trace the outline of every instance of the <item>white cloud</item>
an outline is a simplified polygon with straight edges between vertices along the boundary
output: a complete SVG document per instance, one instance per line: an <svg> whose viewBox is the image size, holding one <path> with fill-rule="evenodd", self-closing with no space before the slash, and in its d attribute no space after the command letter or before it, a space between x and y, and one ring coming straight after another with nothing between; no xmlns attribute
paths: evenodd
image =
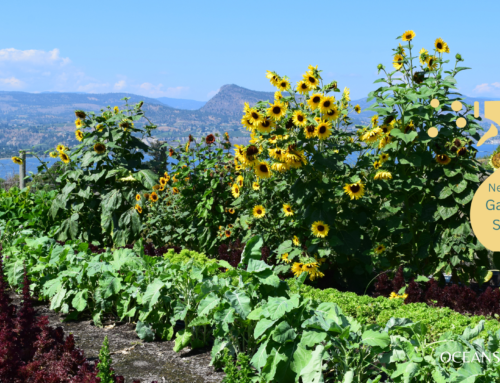
<svg viewBox="0 0 500 383"><path fill-rule="evenodd" d="M189 87L177 86L179 87L169 87L165 90L162 90L164 84L155 85L147 82L140 85L140 89L143 91L144 95L154 97L177 97L189 90Z"/></svg>
<svg viewBox="0 0 500 383"><path fill-rule="evenodd" d="M12 76L13 77L7 78L0 78L0 83L13 88L21 88L24 84L22 81Z"/></svg>
<svg viewBox="0 0 500 383"><path fill-rule="evenodd" d="M20 50L13 48L8 48L4 49L0 49L0 62L6 62L27 63L34 64L38 66L43 65L59 65L64 66L72 61L68 58L64 58L59 56L59 49L54 49L50 51L36 50Z"/></svg>
<svg viewBox="0 0 500 383"><path fill-rule="evenodd" d="M207 97L211 98L217 94L220 90L220 87L218 90L209 92L207 95Z"/></svg>
<svg viewBox="0 0 500 383"><path fill-rule="evenodd" d="M79 86L77 90L81 92L96 93L105 93L110 90L109 89L110 84L108 83L88 83L88 84L80 86Z"/></svg>
<svg viewBox="0 0 500 383"><path fill-rule="evenodd" d="M473 92L477 94L482 94L492 96L496 96L500 95L500 82L494 82L490 84L486 83L485 83L478 85L473 89Z"/></svg>
<svg viewBox="0 0 500 383"><path fill-rule="evenodd" d="M114 84L114 90L118 91L123 89L126 85L126 81L125 80L122 80L118 81L118 82Z"/></svg>

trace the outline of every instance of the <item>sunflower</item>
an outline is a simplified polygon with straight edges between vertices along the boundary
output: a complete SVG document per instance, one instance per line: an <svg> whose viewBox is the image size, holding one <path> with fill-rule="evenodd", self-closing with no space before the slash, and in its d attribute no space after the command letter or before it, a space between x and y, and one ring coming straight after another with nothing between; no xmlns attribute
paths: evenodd
<svg viewBox="0 0 500 383"><path fill-rule="evenodd" d="M374 177L375 180L387 180L392 179L392 175L390 172L386 171L378 171Z"/></svg>
<svg viewBox="0 0 500 383"><path fill-rule="evenodd" d="M281 258L284 262L288 264L289 263L292 261L289 259L289 253L284 253L281 257Z"/></svg>
<svg viewBox="0 0 500 383"><path fill-rule="evenodd" d="M277 148L268 149L269 155L272 158L279 161L283 159L284 152L283 149L277 147Z"/></svg>
<svg viewBox="0 0 500 383"><path fill-rule="evenodd" d="M238 198L240 195L240 189L238 185L237 184L233 184L231 187L231 191L234 198Z"/></svg>
<svg viewBox="0 0 500 383"><path fill-rule="evenodd" d="M295 235L292 240L292 241L295 246L299 246L300 245L300 241L298 237L298 236Z"/></svg>
<svg viewBox="0 0 500 383"><path fill-rule="evenodd" d="M75 122L75 124L77 128L81 128L83 126L83 122L79 119L76 119Z"/></svg>
<svg viewBox="0 0 500 383"><path fill-rule="evenodd" d="M260 186L258 182L253 182L252 186L253 190L259 190L260 188Z"/></svg>
<svg viewBox="0 0 500 383"><path fill-rule="evenodd" d="M228 208L228 212L231 214L234 214L235 213L235 209L234 208L230 208L229 210Z"/></svg>
<svg viewBox="0 0 500 383"><path fill-rule="evenodd" d="M284 117L286 113L287 109L287 108L286 104L284 104L277 100L276 99L274 104L269 103L271 106L267 109L267 113L270 117L276 121L277 121Z"/></svg>
<svg viewBox="0 0 500 383"><path fill-rule="evenodd" d="M277 83L276 87L281 91L285 91L289 89L290 87L290 83L287 78L283 78Z"/></svg>
<svg viewBox="0 0 500 383"><path fill-rule="evenodd" d="M149 199L150 195L150 193L147 193L147 192L143 194L143 196L146 200Z"/></svg>
<svg viewBox="0 0 500 383"><path fill-rule="evenodd" d="M135 206L135 210L140 214L142 213L142 207L140 205L136 204Z"/></svg>
<svg viewBox="0 0 500 383"><path fill-rule="evenodd" d="M206 144L209 145L214 144L215 142L215 136L212 134L208 134L205 139Z"/></svg>
<svg viewBox="0 0 500 383"><path fill-rule="evenodd" d="M357 111L355 112L359 114L361 111L361 109L358 103L354 108L355 111Z"/></svg>
<svg viewBox="0 0 500 383"><path fill-rule="evenodd" d="M254 169L257 176L261 178L268 178L272 175L268 162L264 161L257 164Z"/></svg>
<svg viewBox="0 0 500 383"><path fill-rule="evenodd" d="M297 92L298 92L303 95L307 94L310 90L310 88L306 82L305 81L301 81L297 83Z"/></svg>
<svg viewBox="0 0 500 383"><path fill-rule="evenodd" d="M275 123L267 116L265 116L262 121L258 123L256 127L257 131L261 132L262 133L267 134L271 132L273 127L275 126Z"/></svg>
<svg viewBox="0 0 500 383"><path fill-rule="evenodd" d="M392 137L388 136L384 136L380 141L378 147L379 149L383 149L385 146L391 142L392 142Z"/></svg>
<svg viewBox="0 0 500 383"><path fill-rule="evenodd" d="M188 152L190 145L191 141L187 140L189 141L186 143L184 150L185 148L185 152Z"/></svg>
<svg viewBox="0 0 500 383"><path fill-rule="evenodd" d="M361 198L364 194L364 184L363 184L359 182L358 183L348 184L345 185L344 189L346 194L347 194L351 197L351 201L353 198L357 199Z"/></svg>
<svg viewBox="0 0 500 383"><path fill-rule="evenodd" d="M23 161L20 157L14 156L11 158L14 163L20 165L24 164L23 163Z"/></svg>
<svg viewBox="0 0 500 383"><path fill-rule="evenodd" d="M285 216L293 216L294 214L294 213L290 204L283 204L283 209Z"/></svg>
<svg viewBox="0 0 500 383"><path fill-rule="evenodd" d="M281 100L283 97L282 93L280 91L276 91L274 94L274 99L277 100Z"/></svg>
<svg viewBox="0 0 500 383"><path fill-rule="evenodd" d="M251 130L254 129L254 126L250 120L250 116L249 118L246 114L241 120L242 125L244 125L247 130Z"/></svg>
<svg viewBox="0 0 500 383"><path fill-rule="evenodd" d="M312 125L309 125L305 127L304 130L305 137L308 139L312 138L316 136L316 127Z"/></svg>
<svg viewBox="0 0 500 383"><path fill-rule="evenodd" d="M157 202L159 198L157 193L154 191L150 194L149 199L153 202Z"/></svg>
<svg viewBox="0 0 500 383"><path fill-rule="evenodd" d="M457 151L457 155L461 156L465 156L467 152L467 148L463 147L459 148Z"/></svg>
<svg viewBox="0 0 500 383"><path fill-rule="evenodd" d="M393 65L396 70L400 70L403 66L404 58L402 55L398 54L397 53L394 57L393 61Z"/></svg>
<svg viewBox="0 0 500 383"><path fill-rule="evenodd" d="M363 135L361 136L361 140L365 142L370 144L375 142L379 139L383 132L381 128L377 127L367 132Z"/></svg>
<svg viewBox="0 0 500 383"><path fill-rule="evenodd" d="M404 47L400 44L399 43L399 47L397 49L397 53L398 53L404 57L406 56Z"/></svg>
<svg viewBox="0 0 500 383"><path fill-rule="evenodd" d="M378 122L379 116L377 115L375 115L371 117L371 122L373 126L374 127L378 126Z"/></svg>
<svg viewBox="0 0 500 383"><path fill-rule="evenodd" d="M56 158L58 157L58 153L53 151L54 152L50 152L49 155L51 158Z"/></svg>
<svg viewBox="0 0 500 383"><path fill-rule="evenodd" d="M451 162L451 158L445 154L440 154L436 155L436 160L439 164L443 165L446 165L450 163Z"/></svg>
<svg viewBox="0 0 500 383"><path fill-rule="evenodd" d="M276 86L280 79L278 75L276 73L268 71L266 71L266 76L270 81L273 86Z"/></svg>
<svg viewBox="0 0 500 383"><path fill-rule="evenodd" d="M324 118L328 120L337 120L340 115L340 112L336 105L334 105L331 109L324 114ZM344 119L348 116L344 115Z"/></svg>
<svg viewBox="0 0 500 383"><path fill-rule="evenodd" d="M447 44L440 38L436 39L434 44L437 51L441 53L445 53L446 52L446 48Z"/></svg>
<svg viewBox="0 0 500 383"><path fill-rule="evenodd" d="M434 70L436 69L438 64L437 65L436 57L434 56L428 56L427 59L427 65L429 70Z"/></svg>
<svg viewBox="0 0 500 383"><path fill-rule="evenodd" d="M312 224L311 229L313 234L317 237L325 238L328 234L329 230L329 225L324 223L323 221L317 221Z"/></svg>
<svg viewBox="0 0 500 383"><path fill-rule="evenodd" d="M324 273L316 269L315 268L314 272L309 273L310 277L309 279L312 281L317 278L319 277L320 278L324 277Z"/></svg>
<svg viewBox="0 0 500 383"><path fill-rule="evenodd" d="M373 163L373 167L376 169L379 169L382 165L380 161L376 161Z"/></svg>
<svg viewBox="0 0 500 383"><path fill-rule="evenodd" d="M383 244L380 244L374 249L375 253L379 254L385 251L386 248L385 247Z"/></svg>
<svg viewBox="0 0 500 383"><path fill-rule="evenodd" d="M58 152L62 152L65 151L65 146L61 144L59 144L56 148L56 149Z"/></svg>
<svg viewBox="0 0 500 383"><path fill-rule="evenodd" d="M86 113L82 110L76 110L75 112L75 116L79 118L84 119L86 118Z"/></svg>
<svg viewBox="0 0 500 383"><path fill-rule="evenodd" d="M84 136L84 135L82 131L78 129L79 130L76 130L75 134L76 138L78 141L82 141Z"/></svg>
<svg viewBox="0 0 500 383"><path fill-rule="evenodd" d="M303 267L304 264L302 263L296 263L298 262L294 263L292 267L291 266L291 271L294 273L295 277L298 277L304 272Z"/></svg>
<svg viewBox="0 0 500 383"><path fill-rule="evenodd" d="M387 153L383 153L379 155L379 161L382 163L386 162L389 158L389 155Z"/></svg>
<svg viewBox="0 0 500 383"><path fill-rule="evenodd" d="M103 154L106 150L106 146L104 144L97 142L94 146L94 151L99 154Z"/></svg>
<svg viewBox="0 0 500 383"><path fill-rule="evenodd" d="M138 202L139 201L141 200L141 195L138 193L135 198Z"/></svg>
<svg viewBox="0 0 500 383"><path fill-rule="evenodd" d="M424 48L422 48L419 53L419 60L421 64L421 65L425 65L427 60L428 55L428 51Z"/></svg>
<svg viewBox="0 0 500 383"><path fill-rule="evenodd" d="M379 127L381 128L383 133L386 134L390 133L394 127L393 125L389 124L384 124Z"/></svg>
<svg viewBox="0 0 500 383"><path fill-rule="evenodd" d="M404 33L402 36L402 40L405 41L411 41L415 36L415 34L413 30L409 30L405 32Z"/></svg>
<svg viewBox="0 0 500 383"><path fill-rule="evenodd" d="M319 83L318 79L314 76L312 72L306 72L303 76L303 81L307 84L310 89L315 89L318 87Z"/></svg>
<svg viewBox="0 0 500 383"><path fill-rule="evenodd" d="M284 173L286 171L290 168L290 165L286 163L278 162L276 162L271 165L272 170L276 171L280 173Z"/></svg>
<svg viewBox="0 0 500 383"><path fill-rule="evenodd" d="M236 178L236 183L241 187L239 188L243 187L244 177L240 175Z"/></svg>
<svg viewBox="0 0 500 383"><path fill-rule="evenodd" d="M119 111L118 105L117 107L116 105L113 109L114 113L118 113Z"/></svg>
<svg viewBox="0 0 500 383"><path fill-rule="evenodd" d="M248 119L250 123L255 125L259 123L263 119L263 115L258 111L255 109L253 108L249 110L248 115Z"/></svg>
<svg viewBox="0 0 500 383"><path fill-rule="evenodd" d="M159 181L162 186L165 186L167 183L167 179L164 177L160 177Z"/></svg>
<svg viewBox="0 0 500 383"><path fill-rule="evenodd" d="M66 153L62 152L59 155L60 159L66 164L68 164L70 162L70 158L69 157Z"/></svg>
<svg viewBox="0 0 500 383"><path fill-rule="evenodd" d="M261 205L258 205L253 208L253 215L254 217L259 219L264 217L266 212L265 208Z"/></svg>
<svg viewBox="0 0 500 383"><path fill-rule="evenodd" d="M322 97L320 102L319 103L318 107L321 113L325 114L331 110L332 110L335 105L335 98L332 96L324 96L326 97Z"/></svg>
<svg viewBox="0 0 500 383"><path fill-rule="evenodd" d="M307 101L307 103L312 111L316 110L319 106L321 102L323 95L319 93L316 93L312 95L311 96Z"/></svg>
<svg viewBox="0 0 500 383"><path fill-rule="evenodd" d="M323 140L327 138L331 135L331 124L328 122L321 122L316 128L316 137L317 137L321 140Z"/></svg>
<svg viewBox="0 0 500 383"><path fill-rule="evenodd" d="M305 114L300 110L296 110L293 114L292 120L294 124L294 125L301 126L305 126L307 123L307 118Z"/></svg>
<svg viewBox="0 0 500 383"><path fill-rule="evenodd" d="M178 194L180 192L178 188L177 187L173 187L172 190L173 194Z"/></svg>
<svg viewBox="0 0 500 383"><path fill-rule="evenodd" d="M225 230L225 232L224 233L227 238L229 238L231 235L231 230Z"/></svg>

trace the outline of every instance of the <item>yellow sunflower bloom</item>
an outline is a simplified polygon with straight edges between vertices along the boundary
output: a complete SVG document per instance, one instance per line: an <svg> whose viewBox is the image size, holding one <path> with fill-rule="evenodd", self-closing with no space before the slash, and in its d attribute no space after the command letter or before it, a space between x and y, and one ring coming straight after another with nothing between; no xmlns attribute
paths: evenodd
<svg viewBox="0 0 500 383"><path fill-rule="evenodd" d="M297 92L298 92L303 95L307 94L311 89L305 81L301 81L297 83L297 87L296 88Z"/></svg>
<svg viewBox="0 0 500 383"><path fill-rule="evenodd" d="M241 187L239 188L243 187L244 179L244 177L240 175L236 178L236 183Z"/></svg>
<svg viewBox="0 0 500 383"><path fill-rule="evenodd" d="M275 125L275 124L269 117L265 116L262 121L259 122L256 127L257 131L264 134L269 134L272 130L272 129Z"/></svg>
<svg viewBox="0 0 500 383"><path fill-rule="evenodd" d="M260 188L260 186L258 182L253 182L252 186L253 190L259 190Z"/></svg>
<svg viewBox="0 0 500 383"><path fill-rule="evenodd" d="M23 160L20 157L14 156L10 158L12 159L12 160L15 164L19 165L22 165L23 164Z"/></svg>
<svg viewBox="0 0 500 383"><path fill-rule="evenodd" d="M339 118L340 114L340 112L337 106L335 104L331 109L324 114L324 118L328 120L336 120ZM344 115L344 119L348 116Z"/></svg>
<svg viewBox="0 0 500 383"><path fill-rule="evenodd" d="M80 130L76 130L75 135L77 140L81 142L83 139L84 135L82 131Z"/></svg>
<svg viewBox="0 0 500 383"><path fill-rule="evenodd" d="M317 221L312 224L311 229L313 234L317 237L325 238L328 234L329 230L329 225L324 223L323 221Z"/></svg>
<svg viewBox="0 0 500 383"><path fill-rule="evenodd" d="M96 143L94 146L94 151L99 154L103 154L106 150L106 146L104 144L100 143Z"/></svg>
<svg viewBox="0 0 500 383"><path fill-rule="evenodd" d="M298 236L295 235L292 240L292 241L295 246L299 246L300 245L300 241L298 237Z"/></svg>
<svg viewBox="0 0 500 383"><path fill-rule="evenodd" d="M53 151L54 152L50 152L49 155L51 158L56 158L58 157L58 153Z"/></svg>
<svg viewBox="0 0 500 383"><path fill-rule="evenodd" d="M427 50L424 48L422 48L419 53L419 60L422 66L426 64L428 55L429 55Z"/></svg>
<svg viewBox="0 0 500 383"><path fill-rule="evenodd" d="M402 55L398 54L397 53L394 57L393 61L393 65L396 70L400 70L403 66L404 57Z"/></svg>
<svg viewBox="0 0 500 383"><path fill-rule="evenodd" d="M66 164L68 164L70 162L70 158L69 157L66 153L62 152L59 155L60 159Z"/></svg>
<svg viewBox="0 0 500 383"><path fill-rule="evenodd" d="M180 192L180 191L177 187L173 187L172 190L173 194L179 194Z"/></svg>
<svg viewBox="0 0 500 383"><path fill-rule="evenodd" d="M253 108L251 109L250 109L248 114L249 122L254 125L256 125L262 121L263 120L263 116L260 112Z"/></svg>
<svg viewBox="0 0 500 383"><path fill-rule="evenodd" d="M383 149L385 146L391 142L392 142L392 137L390 136L384 136L380 141L378 147L379 149Z"/></svg>
<svg viewBox="0 0 500 383"><path fill-rule="evenodd" d="M307 116L300 110L296 110L293 114L292 120L294 124L294 125L303 127L303 126L307 125Z"/></svg>
<svg viewBox="0 0 500 383"><path fill-rule="evenodd" d="M283 208L282 208L285 215L286 216L293 216L294 214L293 210L290 204L283 204Z"/></svg>
<svg viewBox="0 0 500 383"><path fill-rule="evenodd" d="M137 201L140 201L142 197L141 196L140 194L137 194L135 198Z"/></svg>
<svg viewBox="0 0 500 383"><path fill-rule="evenodd" d="M237 184L233 184L231 188L231 192L234 198L238 198L240 195L240 189L238 185Z"/></svg>
<svg viewBox="0 0 500 383"><path fill-rule="evenodd" d="M304 264L302 263L296 263L298 262L294 263L291 269L292 272L294 273L295 277L298 277L304 272L303 267Z"/></svg>
<svg viewBox="0 0 500 383"><path fill-rule="evenodd" d="M361 112L361 108L358 103L354 108L355 112L359 114Z"/></svg>
<svg viewBox="0 0 500 383"><path fill-rule="evenodd" d="M314 76L312 72L308 71L303 76L303 81L307 84L310 89L316 89L319 85L319 80Z"/></svg>
<svg viewBox="0 0 500 383"><path fill-rule="evenodd" d="M140 205L136 204L135 206L135 210L140 214L142 213L142 209Z"/></svg>
<svg viewBox="0 0 500 383"><path fill-rule="evenodd" d="M285 91L289 89L290 87L290 82L285 78L284 78L279 81L278 82L276 86L280 91Z"/></svg>
<svg viewBox="0 0 500 383"><path fill-rule="evenodd" d="M117 106L116 105L113 109L114 113L118 113L119 111L119 107Z"/></svg>
<svg viewBox="0 0 500 383"><path fill-rule="evenodd" d="M230 208L229 210L228 208L228 212L231 214L234 214L235 213L235 209L234 208Z"/></svg>
<svg viewBox="0 0 500 383"><path fill-rule="evenodd" d="M279 148L270 148L272 149L268 149L269 155L272 158L279 161L283 159L284 152L283 149Z"/></svg>
<svg viewBox="0 0 500 383"><path fill-rule="evenodd" d="M274 99L277 100L281 100L283 97L282 93L280 92L282 91L276 91L274 94Z"/></svg>
<svg viewBox="0 0 500 383"><path fill-rule="evenodd" d="M311 96L307 101L307 103L312 111L316 110L319 106L323 97L323 95L319 93L316 93L312 95Z"/></svg>
<svg viewBox="0 0 500 383"><path fill-rule="evenodd" d="M157 202L159 198L157 193L153 191L150 195L149 198L152 202Z"/></svg>
<svg viewBox="0 0 500 383"><path fill-rule="evenodd" d="M365 185L359 182L358 183L348 184L345 185L343 189L344 189L345 193L349 195L351 198L351 200L355 198L356 200L360 198L364 195L365 189L364 191Z"/></svg>
<svg viewBox="0 0 500 383"><path fill-rule="evenodd" d="M59 144L56 148L57 151L59 152L63 152L65 150L65 146L61 144Z"/></svg>
<svg viewBox="0 0 500 383"><path fill-rule="evenodd" d="M266 71L266 76L270 81L273 86L276 86L280 79L280 77L276 74L272 72L268 71Z"/></svg>
<svg viewBox="0 0 500 383"><path fill-rule="evenodd" d="M375 180L387 180L392 179L392 175L390 172L386 171L378 171L374 177Z"/></svg>
<svg viewBox="0 0 500 383"><path fill-rule="evenodd" d="M379 161L382 163L386 162L387 160L388 162L389 156L387 153L383 153L379 155Z"/></svg>
<svg viewBox="0 0 500 383"><path fill-rule="evenodd" d="M287 106L279 101L276 100L274 104L270 103L270 107L267 109L267 113L270 117L276 121L277 121L284 117L286 113L287 109Z"/></svg>
<svg viewBox="0 0 500 383"><path fill-rule="evenodd" d="M450 163L451 162L451 158L445 154L440 154L436 155L436 160L439 164L443 165L446 165Z"/></svg>
<svg viewBox="0 0 500 383"><path fill-rule="evenodd" d="M427 65L429 70L433 70L437 69L437 66L438 64L435 56L428 56L427 61Z"/></svg>
<svg viewBox="0 0 500 383"><path fill-rule="evenodd" d="M385 251L386 248L385 247L383 244L380 244L374 249L375 253L379 254Z"/></svg>
<svg viewBox="0 0 500 383"><path fill-rule="evenodd" d="M382 165L381 162L377 161L375 161L373 165L373 166L375 169L379 169Z"/></svg>
<svg viewBox="0 0 500 383"><path fill-rule="evenodd" d="M324 140L328 138L331 134L331 129L332 127L330 123L328 122L321 122L316 128L316 138L317 136L320 140Z"/></svg>
<svg viewBox="0 0 500 383"><path fill-rule="evenodd" d="M244 116L241 120L241 122L245 127L248 130L253 130L254 128L254 126L250 120L250 117L246 116Z"/></svg>
<svg viewBox="0 0 500 383"><path fill-rule="evenodd" d="M332 110L335 105L335 98L332 96L324 96L326 97L322 97L318 107L321 113L325 114L331 110Z"/></svg>
<svg viewBox="0 0 500 383"><path fill-rule="evenodd" d="M289 263L292 261L288 258L289 256L289 254L288 253L284 253L281 257L281 258L284 262L288 264Z"/></svg>
<svg viewBox="0 0 500 383"><path fill-rule="evenodd" d="M316 127L312 125L309 125L305 127L304 130L305 137L308 139L315 137L316 137Z"/></svg>
<svg viewBox="0 0 500 383"><path fill-rule="evenodd" d="M376 142L381 136L383 132L381 128L377 127L373 129L361 136L361 140L365 142L370 144Z"/></svg>
<svg viewBox="0 0 500 383"><path fill-rule="evenodd" d="M278 162L276 162L271 165L272 170L282 173L288 170L289 170L290 166L286 163Z"/></svg>
<svg viewBox="0 0 500 383"><path fill-rule="evenodd" d="M271 177L272 173L268 163L265 161L263 161L256 165L254 169L256 174L259 178L267 178Z"/></svg>
<svg viewBox="0 0 500 383"><path fill-rule="evenodd" d="M414 39L415 35L414 31L412 30L408 30L407 32L406 30L402 36L402 40L405 41L410 41Z"/></svg>
<svg viewBox="0 0 500 383"><path fill-rule="evenodd" d="M261 205L258 205L253 208L253 215L254 217L259 219L264 217L266 212L265 208Z"/></svg>
<svg viewBox="0 0 500 383"><path fill-rule="evenodd" d="M437 51L441 53L445 53L446 52L446 48L447 44L440 38L438 38L437 40L436 38L435 44L434 44Z"/></svg>

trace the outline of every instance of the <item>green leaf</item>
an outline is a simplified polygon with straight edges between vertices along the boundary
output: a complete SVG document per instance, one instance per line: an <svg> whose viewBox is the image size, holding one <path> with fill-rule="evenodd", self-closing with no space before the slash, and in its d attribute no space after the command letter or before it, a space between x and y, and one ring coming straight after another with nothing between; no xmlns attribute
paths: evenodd
<svg viewBox="0 0 500 383"><path fill-rule="evenodd" d="M484 325L485 321L481 320L478 324L477 326L472 329L469 327L467 327L462 335L462 338L468 341L474 338L480 334L484 329Z"/></svg>
<svg viewBox="0 0 500 383"><path fill-rule="evenodd" d="M484 373L482 368L480 364L476 362L471 363L466 363L457 371L451 375L449 382L452 383L471 383L480 382L477 378L484 377Z"/></svg>
<svg viewBox="0 0 500 383"><path fill-rule="evenodd" d="M312 353L311 357L306 366L301 370L300 375L302 378L303 383L319 383L324 381L323 376L322 366L324 346L318 345Z"/></svg>
<svg viewBox="0 0 500 383"><path fill-rule="evenodd" d="M261 252L261 248L264 242L262 236L254 236L247 242L243 250L241 262L248 265L249 260L252 259L256 260L260 260L261 256L262 256Z"/></svg>
<svg viewBox="0 0 500 383"><path fill-rule="evenodd" d="M145 293L142 298L142 305L148 305L148 309L151 311L158 301L161 296L161 290L166 284L159 279L157 277L152 283L148 285Z"/></svg>
<svg viewBox="0 0 500 383"><path fill-rule="evenodd" d="M253 356L251 360L251 362L252 366L258 370L260 370L266 363L268 355L267 350L266 350L269 340L266 340L265 342L260 345L257 351Z"/></svg>
<svg viewBox="0 0 500 383"><path fill-rule="evenodd" d="M272 320L264 318L264 319L259 320L256 325L254 331L254 338L257 339L263 334L277 322L277 320Z"/></svg>
<svg viewBox="0 0 500 383"><path fill-rule="evenodd" d="M63 289L59 290L57 294L52 298L51 303L50 309L53 310L57 310L62 304L63 300L65 297L67 291L66 288L61 288Z"/></svg>
<svg viewBox="0 0 500 383"><path fill-rule="evenodd" d="M100 286L102 287L103 293L103 298L106 299L112 296L113 295L118 294L122 287L121 284L122 278L120 278L113 276L108 276L108 277L104 279L99 281Z"/></svg>
<svg viewBox="0 0 500 383"><path fill-rule="evenodd" d="M214 293L212 292L207 296L199 303L198 310L198 315L202 316L206 316L210 314L210 311L216 307L220 302L220 298Z"/></svg>
<svg viewBox="0 0 500 383"><path fill-rule="evenodd" d="M234 292L228 290L225 294L226 299L228 300L230 304L239 315L244 319L245 319L251 311L250 298L243 292L238 291Z"/></svg>
<svg viewBox="0 0 500 383"><path fill-rule="evenodd" d="M287 341L296 339L296 335L297 335L295 331L286 321L282 321L274 330L272 333L272 338L277 342L281 344L285 343Z"/></svg>
<svg viewBox="0 0 500 383"><path fill-rule="evenodd" d="M445 220L451 217L458 212L459 207L457 206L459 205L457 205L450 207L440 206L438 207L438 211L441 217Z"/></svg>
<svg viewBox="0 0 500 383"><path fill-rule="evenodd" d="M470 173L465 173L464 176L465 179L473 182L478 183L480 182L479 178L476 174Z"/></svg>
<svg viewBox="0 0 500 383"><path fill-rule="evenodd" d="M192 332L188 329L184 329L180 331L179 331L176 336L174 349L172 349L176 352L180 351L188 345L192 337Z"/></svg>
<svg viewBox="0 0 500 383"><path fill-rule="evenodd" d="M143 323L142 321L138 321L136 327L136 332L140 339L149 342L154 340L155 336L150 324Z"/></svg>
<svg viewBox="0 0 500 383"><path fill-rule="evenodd" d="M109 211L107 212L113 211L117 209L121 206L122 200L122 195L120 191L121 190L115 189L103 196L101 205L103 212L105 211Z"/></svg>
<svg viewBox="0 0 500 383"><path fill-rule="evenodd" d="M143 169L145 170L141 170L133 175L135 179L139 180L143 185L146 189L152 189L154 185L158 184L158 176L152 171L148 169Z"/></svg>
<svg viewBox="0 0 500 383"><path fill-rule="evenodd" d="M83 290L78 292L75 296L72 301L72 305L76 310L80 312L84 310L87 306L88 292L87 288Z"/></svg>
<svg viewBox="0 0 500 383"><path fill-rule="evenodd" d="M366 330L362 335L362 341L363 343L373 347L377 346L383 348L387 347L391 342L388 333L375 331L371 330Z"/></svg>
<svg viewBox="0 0 500 383"><path fill-rule="evenodd" d="M268 265L263 261L261 260L249 259L247 270L250 273L258 273L265 270L272 270L272 267Z"/></svg>
<svg viewBox="0 0 500 383"><path fill-rule="evenodd" d="M289 312L298 307L298 302L295 300L289 299L282 297L270 297L268 301L267 308L270 314L270 319L275 320L281 318L285 313Z"/></svg>

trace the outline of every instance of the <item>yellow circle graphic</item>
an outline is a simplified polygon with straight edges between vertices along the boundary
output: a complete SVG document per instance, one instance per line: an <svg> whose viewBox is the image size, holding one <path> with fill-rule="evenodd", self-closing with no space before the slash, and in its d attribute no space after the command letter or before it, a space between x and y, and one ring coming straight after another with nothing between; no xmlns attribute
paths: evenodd
<svg viewBox="0 0 500 383"><path fill-rule="evenodd" d="M433 99L430 104L433 108L435 108L439 107L440 103L439 100L435 99Z"/></svg>
<svg viewBox="0 0 500 383"><path fill-rule="evenodd" d="M436 127L432 127L430 128L429 128L427 132L430 137L433 138L437 136L438 134L438 129Z"/></svg>
<svg viewBox="0 0 500 383"><path fill-rule="evenodd" d="M462 104L460 101L454 101L451 105L452 110L457 112L461 110L463 105Z"/></svg>
<svg viewBox="0 0 500 383"><path fill-rule="evenodd" d="M463 128L464 127L467 125L466 119L462 117L461 117L456 120L456 124L459 128Z"/></svg>

